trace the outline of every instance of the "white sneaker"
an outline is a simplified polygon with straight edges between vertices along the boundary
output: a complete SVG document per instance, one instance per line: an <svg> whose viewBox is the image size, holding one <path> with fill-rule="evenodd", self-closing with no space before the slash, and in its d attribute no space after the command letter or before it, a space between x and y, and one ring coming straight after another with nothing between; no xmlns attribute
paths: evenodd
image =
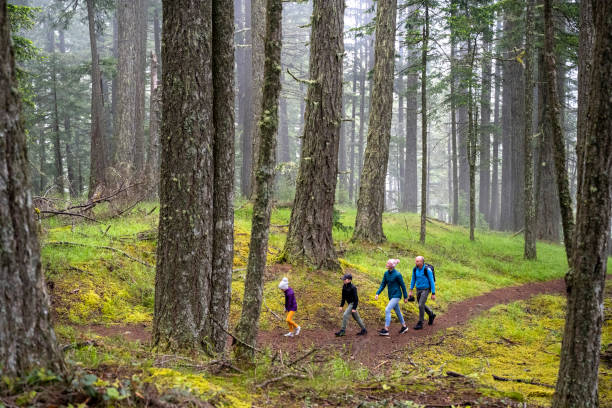
<svg viewBox="0 0 612 408"><path fill-rule="evenodd" d="M299 335L301 330L301 326L298 326L295 331L295 336Z"/></svg>
<svg viewBox="0 0 612 408"><path fill-rule="evenodd" d="M294 333L293 332L289 332L284 335L286 337L293 337L294 335Z"/></svg>

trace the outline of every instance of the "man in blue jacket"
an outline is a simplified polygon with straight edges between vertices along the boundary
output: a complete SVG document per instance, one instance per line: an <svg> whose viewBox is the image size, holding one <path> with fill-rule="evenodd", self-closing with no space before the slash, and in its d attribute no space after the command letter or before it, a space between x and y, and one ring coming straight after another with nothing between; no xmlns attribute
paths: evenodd
<svg viewBox="0 0 612 408"><path fill-rule="evenodd" d="M389 328L391 320L391 310L394 310L402 326L399 333L402 334L408 331L408 330L400 309L399 303L403 293L404 301L405 303L407 300L407 290L402 275L394 267L399 263L399 259L389 259L386 265L387 269L384 274L381 284L376 294L375 299L377 300L379 295L387 285L389 301L385 310L385 328L379 331L379 335L384 336L389 336Z"/></svg>
<svg viewBox="0 0 612 408"><path fill-rule="evenodd" d="M424 313L427 313L428 317L428 325L432 325L436 316L432 310L425 304L431 291L433 301L436 299L435 290L435 281L431 269L424 266L424 256L417 256L415 259L415 267L412 276L409 295L411 298L413 291L413 289L416 285L417 291L417 297L419 305L419 321L413 330L419 330L423 329Z"/></svg>

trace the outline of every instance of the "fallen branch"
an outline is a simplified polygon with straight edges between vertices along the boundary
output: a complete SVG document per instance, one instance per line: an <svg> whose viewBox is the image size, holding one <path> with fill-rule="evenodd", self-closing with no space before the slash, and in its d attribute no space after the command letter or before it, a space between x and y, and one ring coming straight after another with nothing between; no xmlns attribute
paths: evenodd
<svg viewBox="0 0 612 408"><path fill-rule="evenodd" d="M68 216L85 218L86 219L97 223L101 222L93 218L82 214L65 211L42 210L40 210L40 211L41 214L51 214L51 216L57 215L61 215ZM44 217L47 218L51 218L49 217Z"/></svg>
<svg viewBox="0 0 612 408"><path fill-rule="evenodd" d="M291 362L287 364L287 367L290 367L298 362L303 360L315 352L318 351L316 348L312 348L311 350L304 355Z"/></svg>
<svg viewBox="0 0 612 408"><path fill-rule="evenodd" d="M270 313L279 320L282 321L283 319L279 316L272 310L267 306L265 299L263 299L263 302L264 306L267 310Z"/></svg>
<svg viewBox="0 0 612 408"><path fill-rule="evenodd" d="M215 319L211 317L211 320L219 326L223 332L230 336L236 341L245 346L259 353L264 354L264 352L249 344L248 344L235 336L234 334L230 332L226 329Z"/></svg>
<svg viewBox="0 0 612 408"><path fill-rule="evenodd" d="M520 234L524 231L524 228L521 229L517 232L510 237L513 238Z"/></svg>
<svg viewBox="0 0 612 408"><path fill-rule="evenodd" d="M518 379L507 378L503 377L497 376L493 374L492 376L494 380L501 381L512 382L523 383L533 385L541 386L549 388L556 388L552 385L538 382L534 380Z"/></svg>
<svg viewBox="0 0 612 408"><path fill-rule="evenodd" d="M303 83L307 85L315 84L318 82L315 80L307 80L298 78L288 69L287 68L287 73L296 81L300 83Z"/></svg>
<svg viewBox="0 0 612 408"><path fill-rule="evenodd" d="M466 376L462 374L452 371L448 371L447 370L446 375L450 377L465 378Z"/></svg>
<svg viewBox="0 0 612 408"><path fill-rule="evenodd" d="M131 260L139 263L145 266L151 268L155 267L149 264L144 261L134 257L123 251L116 248L105 246L90 245L79 243L64 241L51 241L53 242L48 242L43 245L58 245L77 246L93 248L102 249L112 251L118 253Z"/></svg>
<svg viewBox="0 0 612 408"><path fill-rule="evenodd" d="M268 385L275 382L282 380L289 377L300 378L304 379L308 377L307 376L295 373L287 373L285 374L268 380L256 386L258 388L263 388Z"/></svg>

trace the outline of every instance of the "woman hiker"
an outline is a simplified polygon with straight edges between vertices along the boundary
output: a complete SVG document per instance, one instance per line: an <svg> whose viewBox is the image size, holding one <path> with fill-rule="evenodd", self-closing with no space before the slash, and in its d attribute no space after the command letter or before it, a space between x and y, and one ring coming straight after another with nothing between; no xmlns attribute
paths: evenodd
<svg viewBox="0 0 612 408"><path fill-rule="evenodd" d="M402 275L394 267L400 262L399 259L389 259L386 265L387 269L384 274L381 284L376 294L375 299L377 300L380 293L384 290L385 286L388 288L388 293L389 301L385 309L385 327L377 333L382 336L389 336L389 328L391 320L391 310L394 310L402 326L398 334L406 333L408 330L400 309L399 303L403 293L404 302L407 302L407 290Z"/></svg>

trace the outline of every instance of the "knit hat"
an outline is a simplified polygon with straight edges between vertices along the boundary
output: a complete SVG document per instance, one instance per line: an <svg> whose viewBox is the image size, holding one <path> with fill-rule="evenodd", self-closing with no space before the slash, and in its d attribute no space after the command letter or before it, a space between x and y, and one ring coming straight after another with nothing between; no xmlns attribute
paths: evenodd
<svg viewBox="0 0 612 408"><path fill-rule="evenodd" d="M386 267L389 268L395 268L396 265L399 264L400 260L398 259L389 259L386 264Z"/></svg>
<svg viewBox="0 0 612 408"><path fill-rule="evenodd" d="M287 277L283 277L281 281L278 286L281 290L287 290L289 286Z"/></svg>
<svg viewBox="0 0 612 408"><path fill-rule="evenodd" d="M352 274L348 273L347 273L343 275L342 280L347 280L345 279L352 280Z"/></svg>

